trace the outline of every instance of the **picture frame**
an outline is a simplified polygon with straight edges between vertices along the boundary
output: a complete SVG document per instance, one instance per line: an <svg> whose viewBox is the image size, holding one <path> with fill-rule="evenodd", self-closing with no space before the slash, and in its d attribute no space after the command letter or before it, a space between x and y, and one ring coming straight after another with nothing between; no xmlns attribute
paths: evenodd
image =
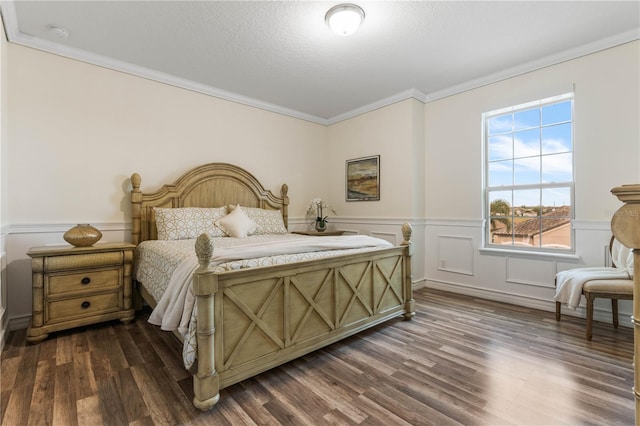
<svg viewBox="0 0 640 426"><path fill-rule="evenodd" d="M348 160L346 162L346 201L376 201L380 200L380 155L364 157Z"/></svg>

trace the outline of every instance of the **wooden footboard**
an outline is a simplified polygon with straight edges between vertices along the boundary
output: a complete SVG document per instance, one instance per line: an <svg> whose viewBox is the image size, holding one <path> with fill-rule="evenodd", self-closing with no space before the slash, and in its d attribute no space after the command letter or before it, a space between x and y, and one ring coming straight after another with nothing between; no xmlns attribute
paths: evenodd
<svg viewBox="0 0 640 426"><path fill-rule="evenodd" d="M382 250L292 264L219 273L213 273L208 266L213 248L207 235L200 236L195 246L200 265L194 276L194 291L197 298L198 315L197 333L198 363L194 381L194 406L205 411L217 403L220 389L330 344L399 315L409 319L414 315L411 272L411 226L405 223L402 230L405 240L401 246Z"/></svg>

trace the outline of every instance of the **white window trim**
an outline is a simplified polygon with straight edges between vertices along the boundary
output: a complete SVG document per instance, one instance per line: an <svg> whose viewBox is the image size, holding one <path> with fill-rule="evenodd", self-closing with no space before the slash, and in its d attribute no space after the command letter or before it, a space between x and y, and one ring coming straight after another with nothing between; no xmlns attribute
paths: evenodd
<svg viewBox="0 0 640 426"><path fill-rule="evenodd" d="M576 258L575 237L575 232L573 224L575 219L575 115L574 91L564 94L490 111L482 114L481 122L482 140L482 159L483 163L482 182L482 201L484 229L482 235L482 246L479 251L488 254L507 254L511 255L516 254L529 257L534 256L549 256L567 260ZM570 219L570 235L571 247L567 249L562 249L543 247L527 247L512 245L491 244L490 236L489 188L487 184L489 167L487 130L486 125L489 118L496 116L525 110L543 106L549 104L562 102L568 100L572 101L571 121L572 129L571 135L572 171L571 185L553 183L549 184L519 185L518 188L524 188L528 186L535 188L568 187L570 191L571 214ZM515 185L508 187L513 190Z"/></svg>

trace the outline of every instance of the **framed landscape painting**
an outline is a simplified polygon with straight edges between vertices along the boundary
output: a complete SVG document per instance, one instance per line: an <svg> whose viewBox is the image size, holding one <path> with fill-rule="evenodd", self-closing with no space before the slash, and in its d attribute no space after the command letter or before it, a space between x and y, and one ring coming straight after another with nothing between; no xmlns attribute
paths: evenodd
<svg viewBox="0 0 640 426"><path fill-rule="evenodd" d="M346 201L373 201L380 200L380 155L365 157L346 161Z"/></svg>

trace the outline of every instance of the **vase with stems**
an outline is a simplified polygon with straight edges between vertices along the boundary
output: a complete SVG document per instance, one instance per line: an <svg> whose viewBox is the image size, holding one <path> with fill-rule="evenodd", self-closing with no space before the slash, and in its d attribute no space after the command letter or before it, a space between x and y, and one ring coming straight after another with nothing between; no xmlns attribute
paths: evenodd
<svg viewBox="0 0 640 426"><path fill-rule="evenodd" d="M307 217L315 217L315 223L314 227L317 232L322 232L326 231L327 227L328 219L328 215L324 215L324 209L328 209L330 211L334 214L336 214L335 210L328 204L318 197L312 200L307 209Z"/></svg>
<svg viewBox="0 0 640 426"><path fill-rule="evenodd" d="M327 228L327 221L326 217L324 220L321 216L316 217L315 226L316 231L320 232L324 232Z"/></svg>

